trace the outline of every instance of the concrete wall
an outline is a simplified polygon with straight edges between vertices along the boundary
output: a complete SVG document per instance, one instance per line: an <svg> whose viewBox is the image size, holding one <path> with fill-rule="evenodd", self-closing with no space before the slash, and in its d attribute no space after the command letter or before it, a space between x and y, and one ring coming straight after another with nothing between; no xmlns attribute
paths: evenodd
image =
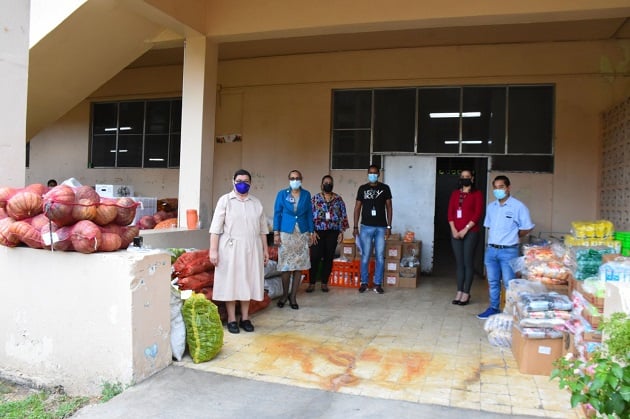
<svg viewBox="0 0 630 419"><path fill-rule="evenodd" d="M539 231L568 232L571 220L596 218L598 214L598 188L601 154L601 113L630 95L630 78L601 72L599 63L604 59L617 68L625 59L623 42L574 42L396 49L271 57L220 62L218 80L220 91L217 100L217 134L240 133L243 137L243 143L215 144L212 209L219 195L230 190L233 171L241 167L251 170L253 177L252 193L261 199L270 217L276 192L287 185L287 173L296 167L304 173L304 186L312 192L318 192L321 176L329 172L330 140L331 88L473 85L533 83L554 83L556 87L555 142L555 170L553 174L511 174L514 195L528 204ZM53 177L76 177L83 183L132 183L141 196L177 196L177 170L86 169L89 128L89 100L168 96L181 90L181 66L125 70L58 122L34 138L31 144L33 154L27 182L40 181ZM351 212L358 185L365 182L365 169L333 171L337 191L342 195Z"/></svg>
<svg viewBox="0 0 630 419"><path fill-rule="evenodd" d="M0 309L0 375L26 380L43 386L62 385L69 394L100 395L103 384L120 382L125 385L138 383L167 366L171 361L169 300L170 296L170 256L165 253L144 253L123 251L87 255L73 252L54 252L25 248L9 248L0 246L0 266L4 267L0 281L0 295L4 296Z"/></svg>

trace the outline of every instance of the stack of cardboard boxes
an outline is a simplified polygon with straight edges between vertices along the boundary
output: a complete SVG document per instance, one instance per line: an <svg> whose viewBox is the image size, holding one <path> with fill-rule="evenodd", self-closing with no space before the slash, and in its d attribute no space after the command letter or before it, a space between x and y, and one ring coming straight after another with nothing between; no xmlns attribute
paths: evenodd
<svg viewBox="0 0 630 419"><path fill-rule="evenodd" d="M391 234L389 240L386 241L385 252L384 281L384 287L416 288L420 277L420 268L419 264L422 242L418 241L405 242L401 240L400 234ZM360 276L360 264L361 254L357 251L355 243L342 242L340 246L340 257L333 262L333 268L329 280L329 286L357 287L361 284L356 281ZM373 286L373 276L375 264L373 248L369 268L369 285ZM416 262L413 266L403 266L405 260L410 260L415 257Z"/></svg>
<svg viewBox="0 0 630 419"><path fill-rule="evenodd" d="M421 241L411 241L407 242L401 240L400 234L391 234L385 245L385 251L384 284L388 287L411 288L417 288L420 276L420 265L419 265L422 243ZM412 260L416 261L413 263L408 263Z"/></svg>

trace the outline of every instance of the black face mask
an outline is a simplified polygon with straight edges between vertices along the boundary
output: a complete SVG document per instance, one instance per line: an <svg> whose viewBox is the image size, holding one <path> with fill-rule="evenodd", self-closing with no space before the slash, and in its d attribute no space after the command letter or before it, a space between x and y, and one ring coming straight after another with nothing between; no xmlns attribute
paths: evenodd
<svg viewBox="0 0 630 419"><path fill-rule="evenodd" d="M327 184L323 184L322 188L324 192L328 193L332 192L333 188L333 185L328 183Z"/></svg>
<svg viewBox="0 0 630 419"><path fill-rule="evenodd" d="M468 178L464 179L460 179L459 182L459 186L462 187L467 187L472 185L472 179Z"/></svg>

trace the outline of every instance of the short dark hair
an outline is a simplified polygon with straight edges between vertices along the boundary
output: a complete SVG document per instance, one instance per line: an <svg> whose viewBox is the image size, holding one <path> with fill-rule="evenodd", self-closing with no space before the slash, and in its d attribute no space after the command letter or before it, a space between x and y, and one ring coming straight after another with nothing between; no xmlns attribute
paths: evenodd
<svg viewBox="0 0 630 419"><path fill-rule="evenodd" d="M492 183L494 187L494 183L498 180L502 180L505 184L505 185L509 187L510 185L510 181L508 177L504 175L500 175L495 177Z"/></svg>
<svg viewBox="0 0 630 419"><path fill-rule="evenodd" d="M301 172L299 170L295 169L292 170L288 173L288 177L290 177L290 174L293 173L298 173L300 178L302 178L303 177Z"/></svg>
<svg viewBox="0 0 630 419"><path fill-rule="evenodd" d="M47 182L47 186L52 187L57 186L58 184L56 180L54 179L49 179Z"/></svg>
<svg viewBox="0 0 630 419"><path fill-rule="evenodd" d="M241 175L245 175L249 177L250 183L251 181L251 175L247 170L243 169L239 169L234 173L233 180L235 180L237 176Z"/></svg>
<svg viewBox="0 0 630 419"><path fill-rule="evenodd" d="M380 172L380 167L378 166L379 165L373 164L368 167L368 173L370 169L374 168L378 171Z"/></svg>
<svg viewBox="0 0 630 419"><path fill-rule="evenodd" d="M330 179L333 184L334 182L334 180L332 176L330 175L324 175L321 180L322 185L323 184L324 180L328 178Z"/></svg>

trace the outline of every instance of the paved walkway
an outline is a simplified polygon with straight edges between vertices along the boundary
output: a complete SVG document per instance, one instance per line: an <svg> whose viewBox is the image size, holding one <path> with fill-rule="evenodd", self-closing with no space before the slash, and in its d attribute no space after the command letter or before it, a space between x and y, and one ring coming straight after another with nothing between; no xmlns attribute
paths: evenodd
<svg viewBox="0 0 630 419"><path fill-rule="evenodd" d="M450 418L466 415L472 418L505 417L539 417L578 418L577 413L570 409L568 392L558 389L557 381L550 382L548 376L520 375L511 351L491 346L476 315L487 307L486 282L476 278L470 306L454 306L450 302L454 295L453 279L445 277L427 277L414 289L387 288L384 296L371 292L360 294L355 289L333 288L326 294L318 290L312 294L298 293L299 310L275 307L275 303L251 317L256 329L255 333L225 334L223 350L210 362L194 364L189 357L106 403L85 409L76 416L84 418L232 417L245 415L267 417L382 417L386 416Z"/></svg>

